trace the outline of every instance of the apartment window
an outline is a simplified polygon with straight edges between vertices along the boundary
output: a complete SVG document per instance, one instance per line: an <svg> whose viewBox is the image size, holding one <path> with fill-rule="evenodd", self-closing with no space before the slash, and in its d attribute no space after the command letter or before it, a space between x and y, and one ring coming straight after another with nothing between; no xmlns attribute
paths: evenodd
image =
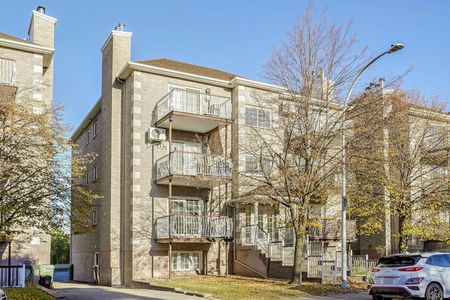
<svg viewBox="0 0 450 300"><path fill-rule="evenodd" d="M201 215L203 210L202 200L196 199L174 199L172 200L171 201L171 211L173 214L182 215Z"/></svg>
<svg viewBox="0 0 450 300"><path fill-rule="evenodd" d="M86 146L89 144L90 140L90 134L89 129L86 133L85 139L86 138L85 142Z"/></svg>
<svg viewBox="0 0 450 300"><path fill-rule="evenodd" d="M92 215L92 224L93 226L97 225L97 210L95 210L97 209L93 210Z"/></svg>
<svg viewBox="0 0 450 300"><path fill-rule="evenodd" d="M272 114L271 110L253 107L245 107L245 123L246 125L258 127L263 128L271 128Z"/></svg>
<svg viewBox="0 0 450 300"><path fill-rule="evenodd" d="M99 264L99 254L100 253L96 252L94 254L94 266L98 266Z"/></svg>
<svg viewBox="0 0 450 300"><path fill-rule="evenodd" d="M95 182L98 178L98 175L97 166L94 166L93 170L94 180Z"/></svg>
<svg viewBox="0 0 450 300"><path fill-rule="evenodd" d="M253 155L246 155L245 158L245 172L250 173L255 173L266 172L270 171L272 167L272 163L268 158L264 157L260 157Z"/></svg>
<svg viewBox="0 0 450 300"><path fill-rule="evenodd" d="M14 85L16 77L16 62L12 60L6 59L1 59L0 57L0 84Z"/></svg>
<svg viewBox="0 0 450 300"><path fill-rule="evenodd" d="M172 258L172 267L174 271L189 271L200 270L201 268L201 252L174 252Z"/></svg>
<svg viewBox="0 0 450 300"><path fill-rule="evenodd" d="M98 124L96 120L93 124L93 137L94 139L97 135L98 131Z"/></svg>
<svg viewBox="0 0 450 300"><path fill-rule="evenodd" d="M89 184L89 172L85 172L85 183L86 185Z"/></svg>

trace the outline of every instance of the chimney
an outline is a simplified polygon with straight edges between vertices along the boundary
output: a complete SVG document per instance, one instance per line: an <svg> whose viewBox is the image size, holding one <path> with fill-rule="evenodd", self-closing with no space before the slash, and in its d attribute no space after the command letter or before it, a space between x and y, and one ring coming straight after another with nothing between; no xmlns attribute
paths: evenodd
<svg viewBox="0 0 450 300"><path fill-rule="evenodd" d="M38 6L32 13L32 15L28 32L29 37L29 41L47 47L54 48L54 39L55 25L58 19L46 15L46 9L42 6Z"/></svg>

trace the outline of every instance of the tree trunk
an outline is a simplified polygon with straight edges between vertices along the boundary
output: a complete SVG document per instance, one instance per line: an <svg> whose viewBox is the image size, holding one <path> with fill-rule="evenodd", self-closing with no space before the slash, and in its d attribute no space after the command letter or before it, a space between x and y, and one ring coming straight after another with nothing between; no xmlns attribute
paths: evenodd
<svg viewBox="0 0 450 300"><path fill-rule="evenodd" d="M303 252L303 248L305 232L305 226L302 224L297 227L296 231L296 238L294 256L293 278L291 283L296 284L301 284L302 282L302 270Z"/></svg>
<svg viewBox="0 0 450 300"><path fill-rule="evenodd" d="M399 253L403 253L407 251L408 247L408 236L404 234L404 230L406 218L403 216L399 216L399 244L398 249Z"/></svg>

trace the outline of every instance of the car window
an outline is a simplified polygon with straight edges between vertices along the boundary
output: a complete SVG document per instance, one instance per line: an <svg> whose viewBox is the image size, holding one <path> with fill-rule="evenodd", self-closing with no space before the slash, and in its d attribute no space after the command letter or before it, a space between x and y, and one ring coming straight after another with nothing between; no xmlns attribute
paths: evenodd
<svg viewBox="0 0 450 300"><path fill-rule="evenodd" d="M433 255L427 259L426 264L438 266L445 267L450 267L450 262L447 258L447 255Z"/></svg>
<svg viewBox="0 0 450 300"><path fill-rule="evenodd" d="M381 257L378 262L377 266L380 267L401 267L412 266L416 264L419 261L421 257L420 255L413 255L409 256L403 255L399 255L401 256L395 256Z"/></svg>

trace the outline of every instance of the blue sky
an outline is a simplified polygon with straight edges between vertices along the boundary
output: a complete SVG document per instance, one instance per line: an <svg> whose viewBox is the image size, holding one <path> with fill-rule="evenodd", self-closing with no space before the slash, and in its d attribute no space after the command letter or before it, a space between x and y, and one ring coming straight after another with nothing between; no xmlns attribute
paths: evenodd
<svg viewBox="0 0 450 300"><path fill-rule="evenodd" d="M55 70L55 101L64 105L66 109L65 115L67 123L76 126L100 95L101 59L100 49L110 32L119 21L125 22L127 31L133 31L132 60L167 58L217 68L253 79L266 81L261 67L269 58L273 49L280 43L296 18L301 15L307 2L302 0L284 1L213 1L209 0L173 1L130 0L126 1L106 0L85 1L35 0L5 1L1 2L0 19L0 31L20 37L26 37L31 11L39 5L47 7L47 14L57 18ZM400 52L382 59L361 79L364 84L377 77L387 77L401 73L412 66L412 72L404 79L405 87L421 90L428 96L437 95L446 100L450 98L449 70L450 26L450 1L386 0L373 1L353 0L313 0L316 11L326 9L330 20L341 25L352 21L354 34L359 38L361 46L367 46L370 54L375 55L385 50L391 43L402 42L407 47Z"/></svg>

